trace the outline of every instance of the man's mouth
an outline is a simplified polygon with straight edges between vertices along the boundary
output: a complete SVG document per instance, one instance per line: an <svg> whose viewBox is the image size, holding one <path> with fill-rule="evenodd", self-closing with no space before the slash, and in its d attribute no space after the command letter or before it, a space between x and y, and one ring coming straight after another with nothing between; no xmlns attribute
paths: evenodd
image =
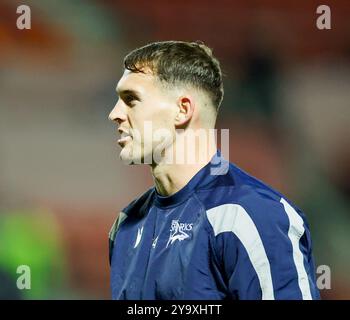
<svg viewBox="0 0 350 320"><path fill-rule="evenodd" d="M119 141L117 141L120 146L124 146L126 143L132 139L132 137L129 133L123 132L122 131L120 139L117 140Z"/></svg>

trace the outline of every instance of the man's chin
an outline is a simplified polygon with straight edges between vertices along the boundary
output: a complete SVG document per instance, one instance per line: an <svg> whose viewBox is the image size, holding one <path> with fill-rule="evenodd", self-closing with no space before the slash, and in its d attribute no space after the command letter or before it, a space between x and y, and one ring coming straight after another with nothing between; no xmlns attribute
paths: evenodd
<svg viewBox="0 0 350 320"><path fill-rule="evenodd" d="M123 164L130 165L142 164L143 162L143 160L141 156L136 156L131 148L124 147L121 151L119 157L123 163Z"/></svg>
<svg viewBox="0 0 350 320"><path fill-rule="evenodd" d="M130 153L128 149L127 151L125 147L123 148L122 149L119 155L120 160L124 163L122 164L124 164L128 165L133 164L133 160L131 156L131 151Z"/></svg>

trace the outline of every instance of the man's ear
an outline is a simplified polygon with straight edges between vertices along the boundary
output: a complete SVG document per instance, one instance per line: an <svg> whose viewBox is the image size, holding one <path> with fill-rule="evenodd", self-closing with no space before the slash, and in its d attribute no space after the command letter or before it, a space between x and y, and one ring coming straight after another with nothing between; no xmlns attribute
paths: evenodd
<svg viewBox="0 0 350 320"><path fill-rule="evenodd" d="M195 107L194 100L192 97L186 96L181 96L178 100L177 107L178 105L178 111L175 118L175 126L177 127L181 127L188 124L192 117L194 112Z"/></svg>

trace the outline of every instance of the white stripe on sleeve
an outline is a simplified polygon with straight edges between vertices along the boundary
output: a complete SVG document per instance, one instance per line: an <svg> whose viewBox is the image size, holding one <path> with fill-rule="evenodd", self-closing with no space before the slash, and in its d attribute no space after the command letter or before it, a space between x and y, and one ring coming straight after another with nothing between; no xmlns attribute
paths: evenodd
<svg viewBox="0 0 350 320"><path fill-rule="evenodd" d="M243 207L237 204L224 204L207 211L207 217L214 230L215 236L223 232L233 232L241 242L245 248L254 269L257 274L262 292L262 300L274 300L274 293L271 272L270 264L265 251L261 238L253 221L249 215Z"/></svg>
<svg viewBox="0 0 350 320"><path fill-rule="evenodd" d="M281 198L280 202L283 204L284 208L289 220L290 225L288 232L288 236L292 244L293 252L293 258L296 268L298 276L298 283L304 300L312 300L312 296L311 293L307 274L304 265L304 258L299 246L299 241L305 231L303 224L303 220L300 216L295 210L285 199Z"/></svg>

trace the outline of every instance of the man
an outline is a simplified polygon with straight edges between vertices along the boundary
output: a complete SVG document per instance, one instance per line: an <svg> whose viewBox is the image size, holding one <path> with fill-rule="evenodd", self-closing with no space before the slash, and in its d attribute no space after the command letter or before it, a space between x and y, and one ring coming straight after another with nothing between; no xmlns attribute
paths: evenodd
<svg viewBox="0 0 350 320"><path fill-rule="evenodd" d="M113 299L318 299L319 295L315 282L315 274L311 248L310 233L304 215L282 195L225 160L216 147L213 130L218 110L223 97L223 84L219 62L214 58L210 49L203 44L174 41L150 43L128 54L124 60L125 71L117 86L119 100L108 117L117 123L121 138L117 141L121 147L120 159L129 164L146 163L150 165L155 185L121 211L110 233L111 286ZM188 139L190 132L205 133L204 143ZM161 140L159 132L166 132Z"/></svg>

